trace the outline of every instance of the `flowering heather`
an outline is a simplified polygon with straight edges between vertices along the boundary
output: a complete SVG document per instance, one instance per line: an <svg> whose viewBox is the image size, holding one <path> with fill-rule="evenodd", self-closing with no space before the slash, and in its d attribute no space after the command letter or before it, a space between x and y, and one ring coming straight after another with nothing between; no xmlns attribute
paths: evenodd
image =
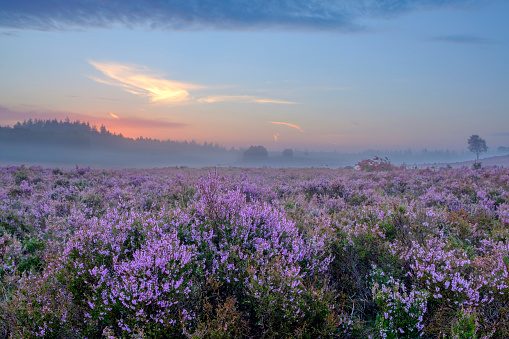
<svg viewBox="0 0 509 339"><path fill-rule="evenodd" d="M0 338L274 338L439 338L509 338L509 170L502 168L416 170L392 167L368 172L351 169L245 169L225 168L220 170L177 168L142 170L51 169L38 167L15 166L0 168Z"/></svg>

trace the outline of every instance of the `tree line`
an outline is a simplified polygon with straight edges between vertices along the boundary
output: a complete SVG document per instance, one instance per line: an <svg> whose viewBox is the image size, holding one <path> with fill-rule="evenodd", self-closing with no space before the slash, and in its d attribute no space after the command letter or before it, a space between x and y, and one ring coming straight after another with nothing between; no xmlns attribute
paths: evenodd
<svg viewBox="0 0 509 339"><path fill-rule="evenodd" d="M18 122L12 127L0 127L0 143L46 145L71 147L86 148L127 148L134 151L147 149L164 151L176 150L188 152L195 151L212 152L225 152L232 151L216 143L199 143L193 140L189 142L185 141L163 140L139 137L137 139L125 137L121 134L111 133L103 124L99 127L88 122L74 121L67 119L58 121L57 119L49 120L29 119L22 122Z"/></svg>

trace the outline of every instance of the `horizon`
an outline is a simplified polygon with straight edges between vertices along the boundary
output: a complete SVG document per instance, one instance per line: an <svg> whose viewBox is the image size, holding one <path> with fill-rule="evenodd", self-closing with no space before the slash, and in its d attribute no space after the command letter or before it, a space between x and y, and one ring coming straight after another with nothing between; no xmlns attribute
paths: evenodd
<svg viewBox="0 0 509 339"><path fill-rule="evenodd" d="M91 132L95 132L101 135L104 127L104 133L113 136L120 137L126 140L137 141L144 141L142 140L161 142L170 142L188 144L194 144L198 146L206 146L210 145L214 147L218 147L228 151L240 152L246 150L251 147L262 146L270 153L280 153L288 149L300 153L336 153L346 155L359 155L368 153L372 153L372 156L376 156L392 154L423 155L427 153L448 153L451 155L462 155L471 153L471 151L463 149L459 150L444 148L426 149L428 148L416 149L409 148L403 149L381 149L369 148L358 151L342 152L335 150L312 150L294 147L290 147L282 149L272 148L268 148L264 145L250 145L246 147L232 145L231 147L227 147L216 142L210 141L198 142L194 139L190 140L165 139L151 138L141 136L137 137L130 137L110 130L104 125L98 126L87 121L71 120L67 117L64 119L27 119L22 122L20 121L12 125L0 126L0 128L9 128L13 129L18 128L30 128L31 122L35 125L42 122L44 127L48 123L53 122L57 122L61 128L64 124L76 124L88 126ZM488 147L487 154L496 154L501 152L494 147ZM509 149L509 147L501 146L504 148Z"/></svg>
<svg viewBox="0 0 509 339"><path fill-rule="evenodd" d="M65 119L86 121L127 137L216 143L226 148L262 145L271 151L289 148L319 152L357 153L368 150L438 150L467 151L467 138L476 133L486 141L492 151L501 146L509 146L509 99L506 94L509 87L509 50L507 38L509 2L490 0L480 4L473 1L396 1L386 5L366 2L325 1L308 6L301 0L240 8L234 0L209 6L201 0L192 0L190 6L171 1L160 3L149 0L102 3L98 0L82 3L71 1L41 5L36 1L9 1L0 10L0 65L0 125L4 126L28 119Z"/></svg>

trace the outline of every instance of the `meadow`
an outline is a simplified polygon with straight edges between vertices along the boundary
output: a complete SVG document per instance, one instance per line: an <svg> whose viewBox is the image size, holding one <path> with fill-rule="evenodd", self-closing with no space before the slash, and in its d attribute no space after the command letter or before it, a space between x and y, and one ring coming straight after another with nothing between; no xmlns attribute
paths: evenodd
<svg viewBox="0 0 509 339"><path fill-rule="evenodd" d="M478 169L407 169L403 168L325 169L174 168L135 170L105 170L76 167L72 169L13 166L0 168L0 338L412 338L508 338L509 334L509 169L498 167Z"/></svg>

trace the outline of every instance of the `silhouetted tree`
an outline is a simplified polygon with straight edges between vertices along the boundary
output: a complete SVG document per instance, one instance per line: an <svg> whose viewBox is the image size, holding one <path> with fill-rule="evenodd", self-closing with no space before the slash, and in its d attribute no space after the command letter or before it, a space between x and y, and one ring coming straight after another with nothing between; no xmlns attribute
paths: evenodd
<svg viewBox="0 0 509 339"><path fill-rule="evenodd" d="M293 155L293 150L291 149L287 149L283 150L283 156L286 157L292 157Z"/></svg>
<svg viewBox="0 0 509 339"><path fill-rule="evenodd" d="M261 146L250 146L250 148L246 150L243 154L246 159L261 159L266 158L268 157L268 153L265 147Z"/></svg>
<svg viewBox="0 0 509 339"><path fill-rule="evenodd" d="M507 153L509 152L509 148L504 146L500 146L497 148L497 152L500 153Z"/></svg>
<svg viewBox="0 0 509 339"><path fill-rule="evenodd" d="M479 158L480 153L487 152L488 147L487 146L485 140L481 138L477 135L472 135L468 140L468 148L471 152L476 154L476 160L480 159Z"/></svg>

